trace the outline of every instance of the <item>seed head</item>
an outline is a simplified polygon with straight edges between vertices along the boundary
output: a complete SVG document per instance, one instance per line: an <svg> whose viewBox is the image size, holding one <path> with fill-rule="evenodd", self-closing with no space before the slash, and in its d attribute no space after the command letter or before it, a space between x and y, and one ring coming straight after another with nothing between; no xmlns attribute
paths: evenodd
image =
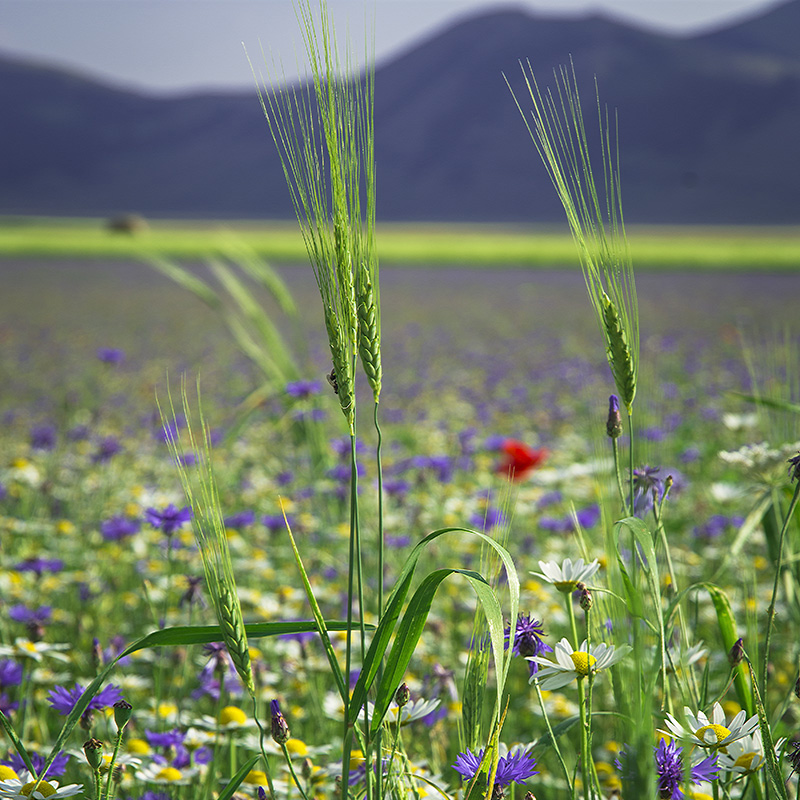
<svg viewBox="0 0 800 800"><path fill-rule="evenodd" d="M102 752L103 744L99 739L91 738L83 744L83 748L87 761L93 770L98 770L103 760Z"/></svg>

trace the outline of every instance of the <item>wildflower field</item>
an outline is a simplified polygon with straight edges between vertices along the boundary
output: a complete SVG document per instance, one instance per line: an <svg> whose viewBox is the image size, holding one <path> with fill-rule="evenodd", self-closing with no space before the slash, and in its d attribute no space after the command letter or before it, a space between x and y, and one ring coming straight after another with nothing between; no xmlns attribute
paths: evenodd
<svg viewBox="0 0 800 800"><path fill-rule="evenodd" d="M795 732L800 709L800 544L794 514L800 490L800 386L794 304L800 277L792 273L647 273L634 277L621 216L612 134L601 113L601 186L594 182L575 76L557 74L555 94L541 94L531 72L519 108L565 208L581 270L377 269L370 82L341 77L326 45L330 37L323 5L321 27L300 7L313 79L308 96L279 93L268 81L260 96L297 210L310 264L269 266L245 245L215 251L203 262L1 261L0 362L5 385L0 420L0 599L0 798L208 798L570 798L785 798L800 796L800 751Z"/></svg>

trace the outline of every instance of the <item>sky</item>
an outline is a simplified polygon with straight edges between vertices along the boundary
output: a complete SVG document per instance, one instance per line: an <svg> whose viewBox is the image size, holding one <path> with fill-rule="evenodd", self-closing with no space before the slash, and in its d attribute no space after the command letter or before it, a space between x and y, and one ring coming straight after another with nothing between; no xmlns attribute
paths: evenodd
<svg viewBox="0 0 800 800"><path fill-rule="evenodd" d="M271 70L292 79L301 70L303 46L291 0L0 0L0 54L66 68L113 85L158 94L215 89L252 89L253 79L245 49L258 70L266 58ZM626 23L673 35L692 35L735 23L781 4L781 0L327 0L339 39L348 38L357 54L366 53L366 41L373 41L378 65L446 27L459 18L495 8L517 7L539 14L562 17L600 13Z"/></svg>

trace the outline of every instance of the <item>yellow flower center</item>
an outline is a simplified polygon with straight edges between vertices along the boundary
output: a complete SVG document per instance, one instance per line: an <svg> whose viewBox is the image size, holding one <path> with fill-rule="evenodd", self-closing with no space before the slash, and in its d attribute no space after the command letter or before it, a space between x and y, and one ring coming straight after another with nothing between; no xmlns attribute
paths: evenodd
<svg viewBox="0 0 800 800"><path fill-rule="evenodd" d="M182 773L177 769L173 767L164 767L154 776L158 779L168 781L177 781L182 779Z"/></svg>
<svg viewBox="0 0 800 800"><path fill-rule="evenodd" d="M736 767L740 767L749 772L749 771L753 770L753 761L758 759L758 754L754 752L750 752L740 755L736 760L734 766ZM756 765L760 767L760 764Z"/></svg>
<svg viewBox="0 0 800 800"><path fill-rule="evenodd" d="M165 719L178 712L177 706L173 703L161 703L157 708L157 713L159 717Z"/></svg>
<svg viewBox="0 0 800 800"><path fill-rule="evenodd" d="M267 780L265 772L258 770L251 770L244 779L243 783L254 785L263 786L267 785Z"/></svg>
<svg viewBox="0 0 800 800"><path fill-rule="evenodd" d="M716 740L715 744L719 745L721 742L731 734L730 730L724 726L719 724L709 724L698 729L695 734L700 741L707 744L708 743L705 737L706 731L712 731Z"/></svg>
<svg viewBox="0 0 800 800"><path fill-rule="evenodd" d="M42 797L45 798L56 795L57 790L51 784L46 781L41 781L36 789L36 793ZM30 797L33 790L36 785L36 781L31 781L21 787L20 792L24 797Z"/></svg>
<svg viewBox="0 0 800 800"><path fill-rule="evenodd" d="M35 643L27 640L23 640L18 643L19 648L24 651L28 653L37 654L37 648Z"/></svg>
<svg viewBox="0 0 800 800"><path fill-rule="evenodd" d="M359 750L352 750L350 757L350 770L353 771L357 769L365 762L365 758L363 752Z"/></svg>
<svg viewBox="0 0 800 800"><path fill-rule="evenodd" d="M290 754L304 757L308 755L308 747L303 741L295 738L289 738L285 744L287 750Z"/></svg>
<svg viewBox="0 0 800 800"><path fill-rule="evenodd" d="M584 677L588 675L591 669L596 662L596 658L592 655L583 651L578 651L570 654L575 670L579 676Z"/></svg>
<svg viewBox="0 0 800 800"><path fill-rule="evenodd" d="M3 781L13 779L18 779L18 775L16 773L12 768L5 765L0 765L0 781Z"/></svg>
<svg viewBox="0 0 800 800"><path fill-rule="evenodd" d="M555 588L560 592L566 593L574 591L578 582L574 580L568 581L560 581L554 583Z"/></svg>
<svg viewBox="0 0 800 800"><path fill-rule="evenodd" d="M141 755L147 755L150 751L149 744L144 740L140 738L132 738L127 741L127 748L130 753Z"/></svg>
<svg viewBox="0 0 800 800"><path fill-rule="evenodd" d="M241 709L234 706L226 706L220 711L219 722L223 725L231 725L229 724L243 725L247 720L247 714Z"/></svg>

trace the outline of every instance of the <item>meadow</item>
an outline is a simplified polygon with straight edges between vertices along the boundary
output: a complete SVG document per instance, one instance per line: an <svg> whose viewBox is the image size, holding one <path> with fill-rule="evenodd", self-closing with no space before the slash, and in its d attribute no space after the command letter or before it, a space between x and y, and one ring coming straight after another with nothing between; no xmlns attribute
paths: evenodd
<svg viewBox="0 0 800 800"><path fill-rule="evenodd" d="M162 627L216 623L189 522L168 533L156 513L187 506L156 407L183 373L200 376L205 413L214 433L213 458L244 618L248 623L311 618L281 515L281 498L327 620L343 618L347 595L347 436L336 397L323 377L330 367L315 281L308 265L282 265L278 270L303 312L298 319L280 314L265 293L252 289L287 332L307 390L277 386L241 424L241 402L264 377L236 346L218 314L142 262L3 261L3 541L3 708L34 759L46 756L76 695L126 644ZM541 575L540 562L598 558L601 570L588 581L600 604L616 560L606 535L618 513L605 417L613 382L578 270L418 269L386 268L381 272L385 378L382 399L387 591L412 548L430 531L453 525L489 532L511 552L520 578L519 611L541 622L542 642L552 647L571 630L562 596ZM663 509L676 585L682 589L713 579L729 599L737 631L754 657L762 639L777 555L763 521L765 491L779 498L790 490L785 454L771 455L758 468L719 456L768 439L775 448L796 439L796 425L775 438L775 411L757 408L738 395L754 391L740 337L760 349L758 381L775 381L781 336L793 320L799 275L652 273L638 277L643 359L636 467L649 464L676 481ZM134 707L114 772L112 797L193 797L220 787L259 751L257 730L239 678L219 650L189 645L143 650L116 665L91 712L84 713L48 775L65 785L93 783L81 744L96 738L110 758L116 734L111 703L121 695ZM413 797L455 792L461 780L453 765L463 748L465 673L477 607L464 579L442 585L403 679L411 691L410 714L398 740ZM336 746L342 711L318 635L250 638L250 653L262 705L277 699L291 731L287 749L307 796L331 797L342 765ZM729 683L728 651L709 595L699 588L684 599L691 634L676 650L676 694L669 707L678 716L691 679L704 706L719 698L729 720L743 703ZM509 670L502 744L516 754L534 748L538 774L507 792L549 798L570 797L523 657L515 656ZM792 528L773 644L768 706L776 738L791 736L796 720L797 641L794 593L796 531ZM607 713L614 705L611 681L600 671L594 686L594 761L604 797L621 786L623 772L616 766L625 727ZM542 693L550 725L564 724L560 754L570 764L578 755L576 684ZM374 434L368 430L357 439L363 530L374 536ZM481 548L464 536L443 537L428 556L432 567L481 565ZM548 451L545 462L511 482L503 468L507 440ZM758 772L725 773L724 796L737 797L764 776L763 756ZM247 797L267 788L263 767L253 766L237 791ZM271 742L277 792L297 795ZM376 550L367 545L363 571L374 591ZM21 761L7 741L5 765L23 775ZM359 403L370 401L368 386L358 384ZM709 783L693 787L713 796Z"/></svg>

